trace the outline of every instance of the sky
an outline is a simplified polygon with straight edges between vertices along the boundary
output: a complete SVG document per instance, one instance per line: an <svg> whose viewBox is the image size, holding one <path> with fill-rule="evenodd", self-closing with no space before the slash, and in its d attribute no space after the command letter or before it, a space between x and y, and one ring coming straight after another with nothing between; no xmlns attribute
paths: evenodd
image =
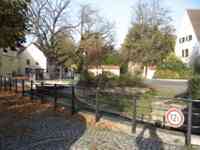
<svg viewBox="0 0 200 150"><path fill-rule="evenodd" d="M115 39L116 47L120 47L121 43L123 42L126 35L131 24L131 18L134 6L137 0L73 0L77 5L80 4L91 4L91 6L99 10L100 10L101 15L105 17L110 20L110 21L115 23L115 33L116 37ZM171 15L173 19L173 24L177 32L178 29L180 25L180 23L186 9L192 9L190 8L196 9L200 9L200 0L163 0L163 6L166 6L171 12L170 16Z"/></svg>

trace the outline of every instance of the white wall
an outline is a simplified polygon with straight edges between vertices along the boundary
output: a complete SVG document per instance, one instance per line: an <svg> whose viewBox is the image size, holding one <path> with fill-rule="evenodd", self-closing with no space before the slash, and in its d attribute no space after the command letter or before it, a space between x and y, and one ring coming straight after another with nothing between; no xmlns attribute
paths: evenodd
<svg viewBox="0 0 200 150"><path fill-rule="evenodd" d="M20 59L20 71L23 75L25 72L25 68L27 67L35 69L36 68L44 69L46 72L47 66L47 59L41 50L40 50L33 44L28 47L27 48L24 52L21 53L19 57ZM27 60L29 59L30 61L30 65L27 65ZM36 64L37 62L38 64L38 65Z"/></svg>
<svg viewBox="0 0 200 150"><path fill-rule="evenodd" d="M95 76L99 74L102 74L103 70L105 72L109 72L113 74L113 75L120 76L120 68L116 69L117 68L108 68L104 67L106 68L101 69L103 68L97 68L99 69L95 68L91 68L87 70L95 75Z"/></svg>
<svg viewBox="0 0 200 150"><path fill-rule="evenodd" d="M143 73L143 77L147 79L153 79L154 75L156 71L156 67L155 66L153 67L148 67L147 70L147 74L145 74L146 72L146 67L144 67Z"/></svg>
<svg viewBox="0 0 200 150"><path fill-rule="evenodd" d="M195 52L195 48L198 44L198 40L193 28L192 24L189 17L187 13L187 11L186 11L182 19L178 33L176 41L175 52L177 57L179 57L184 63L189 64L190 62L190 60ZM183 37L190 36L188 35L192 35L192 40L190 41L186 41L183 43L179 43L179 39ZM183 49L188 49L189 51L189 57L182 57L182 50L185 50Z"/></svg>
<svg viewBox="0 0 200 150"><path fill-rule="evenodd" d="M0 49L0 73L11 73L16 72L17 74L19 66L19 62L17 58L17 53L16 51L12 51L8 49L7 53L3 52L3 49Z"/></svg>

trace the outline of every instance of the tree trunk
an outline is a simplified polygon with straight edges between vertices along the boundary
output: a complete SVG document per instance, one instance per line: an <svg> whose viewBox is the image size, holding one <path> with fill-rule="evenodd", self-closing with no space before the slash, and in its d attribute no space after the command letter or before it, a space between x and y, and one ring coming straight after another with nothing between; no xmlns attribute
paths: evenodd
<svg viewBox="0 0 200 150"><path fill-rule="evenodd" d="M148 71L148 65L146 65L144 66L145 70L144 75L145 79L147 79Z"/></svg>

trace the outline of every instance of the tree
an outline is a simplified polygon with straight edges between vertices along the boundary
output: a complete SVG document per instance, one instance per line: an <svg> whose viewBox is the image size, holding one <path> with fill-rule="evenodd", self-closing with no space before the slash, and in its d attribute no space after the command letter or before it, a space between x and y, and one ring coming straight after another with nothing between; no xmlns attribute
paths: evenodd
<svg viewBox="0 0 200 150"><path fill-rule="evenodd" d="M72 27L68 20L69 16L67 15L69 4L70 6L70 0L54 0L56 1L48 0L33 0L29 8L29 15L31 26L31 30L30 35L32 35L36 37L36 41L34 44L39 48L45 53L47 57L52 55L53 53L54 55L54 48L57 44L55 40L56 35L63 32L69 33Z"/></svg>
<svg viewBox="0 0 200 150"><path fill-rule="evenodd" d="M103 61L103 64L108 65L121 65L121 61L119 52L115 50L110 50L105 57Z"/></svg>
<svg viewBox="0 0 200 150"><path fill-rule="evenodd" d="M0 23L1 21L0 28L1 33L0 36L0 47L2 48L6 48L11 47L13 51L14 50L15 50L16 45L21 44L25 42L25 36L26 32L28 29L29 28L28 23L27 8L29 4L30 0L0 0L1 5L0 6Z"/></svg>
<svg viewBox="0 0 200 150"><path fill-rule="evenodd" d="M147 68L150 65L156 65L162 62L166 55L173 51L174 47L175 39L173 35L173 28L170 23L171 23L171 19L169 15L169 11L163 7L162 8L161 4L159 0L152 0L148 2L143 1L139 1L134 12L135 12L134 21L132 22L132 26L130 29L122 46L122 54L126 61L131 61L135 63L141 64Z"/></svg>
<svg viewBox="0 0 200 150"><path fill-rule="evenodd" d="M55 39L63 33L69 37L71 36L71 32L75 27L70 22L69 10L71 0L33 0L29 8L29 16L31 25L31 30L30 35L33 35L33 37L36 37L36 41L34 43L37 47L43 51L47 58L47 69L52 71L49 72L50 76L50 77L54 78L58 77L53 73L57 70L57 68L62 61L59 61L62 59L63 55L61 55L61 53L63 54L63 49L60 48L59 45L60 40ZM65 46L66 44L68 42L65 42ZM61 50L61 52L57 51Z"/></svg>
<svg viewBox="0 0 200 150"><path fill-rule="evenodd" d="M57 57L58 55L58 60L57 60L59 65L63 65L65 68L69 68L73 66L72 65L76 64L77 58L78 60L76 53L76 47L74 39L68 35L64 33L59 33L59 34L55 36L55 40L57 44L56 48L55 46L55 52Z"/></svg>
<svg viewBox="0 0 200 150"><path fill-rule="evenodd" d="M102 59L108 49L113 49L113 40L114 42L113 34L114 24L110 22L106 19L100 16L98 11L96 9L92 9L90 5L82 5L80 11L79 19L80 21L80 27L79 25L78 33L80 33L80 39L79 48L80 60L83 60L80 64L79 71L87 70L87 65L91 64L94 65L101 64L103 59ZM87 54L87 56L81 55L83 54ZM83 62L83 61L87 61L87 63ZM82 66L85 65L85 67Z"/></svg>

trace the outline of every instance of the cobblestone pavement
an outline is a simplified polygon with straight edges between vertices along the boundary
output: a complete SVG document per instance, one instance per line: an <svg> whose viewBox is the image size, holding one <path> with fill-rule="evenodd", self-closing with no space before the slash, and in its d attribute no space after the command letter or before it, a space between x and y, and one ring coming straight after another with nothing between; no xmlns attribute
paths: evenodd
<svg viewBox="0 0 200 150"><path fill-rule="evenodd" d="M165 144L157 140L142 138L142 136L135 137L135 136L119 132L115 132L107 129L95 128L86 126L85 118L80 115L75 115L78 117L71 117L67 119L66 116L55 114L55 112L46 115L43 111L36 112L42 104L34 105L35 107L31 110L35 113L29 113L28 117L23 117L24 113L31 108L28 104L22 107L28 107L22 111L10 110L13 106L21 108L22 105L27 103L25 99L23 102L20 96L17 102L9 99L15 99L9 97L6 101L4 96L0 103L0 141L0 150L184 150L184 148L180 146L171 145ZM9 109L4 109L7 107Z"/></svg>
<svg viewBox="0 0 200 150"><path fill-rule="evenodd" d="M1 145L0 149L3 150L67 150L75 140L76 140L82 135L86 128L84 124L76 119L71 119L66 121L62 118L56 117L51 117L43 120L34 119L32 120L25 120L15 124L14 126L16 130L16 131L22 129L22 128L27 132L20 133L20 132L10 134L6 135L1 135L0 141Z"/></svg>
<svg viewBox="0 0 200 150"><path fill-rule="evenodd" d="M85 124L77 119L71 119L67 120L61 117L49 117L45 119L40 119L36 118L29 120L24 120L19 122L14 125L14 128L17 130L23 129L24 132L13 132L5 134L0 134L0 141L1 145L0 149L3 150L92 150L96 149L101 150L162 150L160 149L169 150L183 150L184 148L180 146L175 146L161 143L155 140L149 139L144 139L140 137L136 138L133 136L118 132L116 132L106 129L94 128L88 127L86 128Z"/></svg>
<svg viewBox="0 0 200 150"><path fill-rule="evenodd" d="M184 147L182 146L177 146L173 145L165 144L156 140L149 139L145 139L141 137L137 138L134 137L123 133L119 133L108 130L102 129L88 129L80 139L72 146L70 150L91 150L95 149L102 150L184 150Z"/></svg>

